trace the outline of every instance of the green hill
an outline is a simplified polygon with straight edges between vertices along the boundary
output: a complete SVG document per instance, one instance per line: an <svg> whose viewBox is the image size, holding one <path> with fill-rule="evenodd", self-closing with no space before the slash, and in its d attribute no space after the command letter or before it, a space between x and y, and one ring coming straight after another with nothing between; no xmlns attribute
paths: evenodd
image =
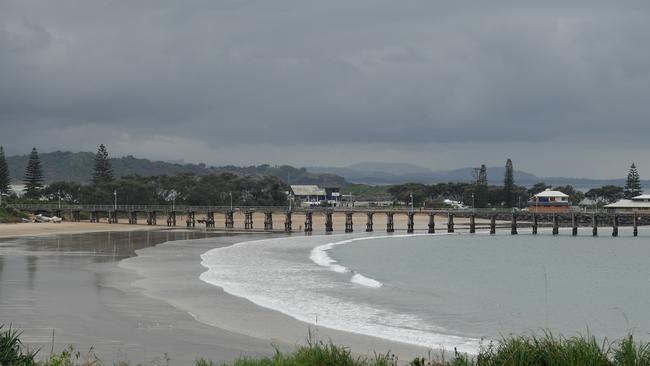
<svg viewBox="0 0 650 366"><path fill-rule="evenodd" d="M242 175L264 175L275 176L286 183L295 184L317 184L327 186L341 186L347 183L343 178L335 174L311 173L304 168L297 168L286 165L278 166L264 165L241 167L233 166L211 167L202 164L184 164L142 159L130 156L111 159L114 175L118 177L130 175L152 176L188 173L196 175L205 175L213 173L231 172ZM66 181L85 183L91 181L95 154L88 152L57 152L39 154L44 172L45 182ZM14 183L22 182L24 170L28 161L28 155L7 157L11 178Z"/></svg>

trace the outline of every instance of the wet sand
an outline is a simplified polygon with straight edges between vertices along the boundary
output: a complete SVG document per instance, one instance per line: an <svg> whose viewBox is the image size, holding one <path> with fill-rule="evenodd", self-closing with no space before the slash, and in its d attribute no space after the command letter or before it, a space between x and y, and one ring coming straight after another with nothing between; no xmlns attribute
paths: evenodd
<svg viewBox="0 0 650 366"><path fill-rule="evenodd" d="M258 238L269 238L270 234L256 235L228 235L175 230L159 231L112 232L7 239L0 240L0 323L13 323L14 327L24 330L23 339L31 348L41 348L41 355L48 355L53 344L55 351L71 345L83 353L92 347L104 363L127 361L138 363L166 363L165 358L171 359L170 364L191 365L196 358L203 357L218 360L230 360L239 356L272 355L275 346L287 351L306 340L309 326L277 312L259 307L246 300L225 294L221 289L200 281L197 277L206 269L200 265L200 255L209 249ZM426 353L424 349L379 339L315 327L316 333L322 338L350 346L356 353L395 350L403 359ZM210 319L199 321L190 314L190 309L199 309L199 313L212 312ZM121 261L134 255L137 249L138 257ZM212 239L191 240L207 237Z"/></svg>
<svg viewBox="0 0 650 366"><path fill-rule="evenodd" d="M8 238L30 236L36 236L60 234L69 234L99 232L117 232L130 231L153 230L160 229L160 227L156 227L144 225L112 224L102 223L76 222L72 222L50 223L45 222L43 223L22 223L0 224L0 238Z"/></svg>

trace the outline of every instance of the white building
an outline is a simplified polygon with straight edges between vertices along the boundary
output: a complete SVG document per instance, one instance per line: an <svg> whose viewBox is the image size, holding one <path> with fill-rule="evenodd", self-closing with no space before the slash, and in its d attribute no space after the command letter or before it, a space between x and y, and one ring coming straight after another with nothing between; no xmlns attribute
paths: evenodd
<svg viewBox="0 0 650 366"><path fill-rule="evenodd" d="M630 212L643 211L650 211L650 194L643 194L629 199L623 199L611 204L606 205L603 207L609 211L626 211Z"/></svg>
<svg viewBox="0 0 650 366"><path fill-rule="evenodd" d="M559 213L568 212L570 207L569 196L563 193L563 192L547 189L533 196L528 203L528 208L530 212L545 213Z"/></svg>
<svg viewBox="0 0 650 366"><path fill-rule="evenodd" d="M327 200L326 190L315 185L290 185L293 197L304 205L308 206L319 203L323 201Z"/></svg>

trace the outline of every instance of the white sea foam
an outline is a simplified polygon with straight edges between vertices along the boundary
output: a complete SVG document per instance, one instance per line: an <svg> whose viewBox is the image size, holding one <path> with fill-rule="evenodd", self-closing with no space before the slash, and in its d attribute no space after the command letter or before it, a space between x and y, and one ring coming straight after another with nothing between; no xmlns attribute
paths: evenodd
<svg viewBox="0 0 650 366"><path fill-rule="evenodd" d="M247 299L260 306L275 310L301 321L348 332L379 337L389 340L434 348L457 349L462 352L475 353L478 348L479 340L445 334L445 329L427 323L413 314L400 313L363 302L363 298L348 296L358 292L358 286L377 288L381 283L357 273L351 279L340 280L340 273L350 273L350 270L338 264L326 254L327 248L357 240L367 240L373 237L350 238L334 243L327 243L331 236L315 236L309 237L271 239L240 243L232 246L210 250L202 255L202 264L209 269L200 275L201 280L222 288L229 294ZM316 246L322 249L315 251Z"/></svg>
<svg viewBox="0 0 650 366"><path fill-rule="evenodd" d="M336 260L332 259L327 252L339 245L349 244L356 241L360 241L383 238L390 238L409 237L427 235L432 235L430 234L408 234L410 235L371 236L352 238L340 241L325 244L313 248L310 254L310 258L313 262L334 272L341 273L353 272L346 267L338 264ZM383 286L381 282L371 278L355 272L349 282L372 288L379 288Z"/></svg>
<svg viewBox="0 0 650 366"><path fill-rule="evenodd" d="M380 282L371 278L365 276L361 274L357 273L358 274L355 274L351 277L350 282L358 284L364 286L372 288L378 288L382 287L383 284Z"/></svg>

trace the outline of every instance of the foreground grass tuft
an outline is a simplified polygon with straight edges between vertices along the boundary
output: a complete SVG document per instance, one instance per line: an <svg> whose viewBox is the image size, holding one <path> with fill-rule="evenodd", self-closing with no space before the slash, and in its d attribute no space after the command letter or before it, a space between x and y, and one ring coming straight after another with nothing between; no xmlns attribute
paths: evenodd
<svg viewBox="0 0 650 366"><path fill-rule="evenodd" d="M310 335L305 345L296 348L292 353L282 353L278 348L273 356L265 357L242 357L230 362L216 362L205 359L198 359L195 364L199 366L396 366L400 365L421 366L650 366L650 343L635 342L632 334L615 342L598 342L594 336L557 337L548 332L538 336L512 336L481 346L479 354L474 356L456 353L449 359L417 358L409 362L401 362L396 355L390 352L375 354L371 356L358 356L353 354L349 348L317 340ZM80 366L103 365L91 351L84 356L69 347L60 353L54 353L44 360L40 361L36 360L36 352L27 351L20 340L20 333L10 327L6 329L0 326L0 366ZM112 365L129 366L127 362L119 362ZM168 365L170 359L165 357Z"/></svg>
<svg viewBox="0 0 650 366"><path fill-rule="evenodd" d="M35 357L37 352L30 352L26 350L19 338L22 332L12 329L10 325L6 330L3 325L0 325L0 365L30 365L34 364Z"/></svg>

